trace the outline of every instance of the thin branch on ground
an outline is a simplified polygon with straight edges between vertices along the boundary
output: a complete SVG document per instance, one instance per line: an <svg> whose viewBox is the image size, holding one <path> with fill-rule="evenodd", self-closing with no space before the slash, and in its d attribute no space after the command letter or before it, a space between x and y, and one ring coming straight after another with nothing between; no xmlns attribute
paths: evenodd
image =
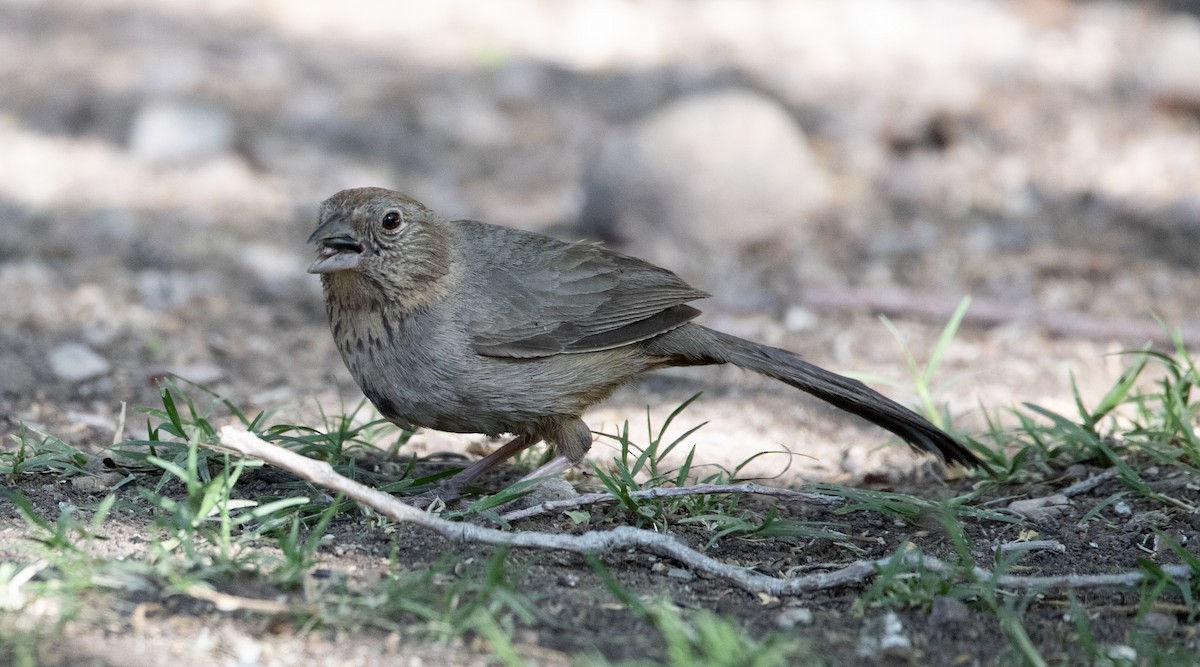
<svg viewBox="0 0 1200 667"><path fill-rule="evenodd" d="M723 579L749 592L776 595L790 595L862 582L899 559L905 567L949 574L963 572L963 568L910 549L876 560L857 561L839 569L787 579L759 574L745 568L720 562L691 548L673 536L625 526L606 531L593 531L578 535L504 531L445 520L405 504L392 496L339 475L327 463L310 459L262 440L249 432L226 425L220 432L220 446L246 457L258 459L291 472L317 485L342 494L396 521L424 527L454 542L553 550L594 555L634 549L673 559L699 573ZM1139 571L1108 575L1031 576L997 575L974 566L969 573L980 580L993 581L1000 587L1031 589L1063 587L1133 586L1146 579L1146 573ZM1190 568L1180 565L1162 565L1161 570L1172 578L1186 580L1192 576Z"/></svg>
<svg viewBox="0 0 1200 667"><path fill-rule="evenodd" d="M285 614L291 611L289 604L281 601L245 597L228 594L213 590L205 585L195 584L187 587L184 592L187 596L212 603L217 610L228 612L243 610L264 614Z"/></svg>
<svg viewBox="0 0 1200 667"><path fill-rule="evenodd" d="M1131 587L1139 584L1147 579L1146 573L1139 570L1116 574L1096 575L1025 576L1002 574L994 577L996 584L1003 588L1037 589L1068 588L1072 589L1104 587ZM1161 570L1174 580L1185 581L1193 577L1190 568L1185 565L1162 565ZM924 562L926 569L942 572L952 571L954 567L938 561L936 569L930 565L935 559L925 555ZM987 581L993 578L993 574L981 568L975 568L976 576Z"/></svg>
<svg viewBox="0 0 1200 667"><path fill-rule="evenodd" d="M1057 495L1061 495L1070 497L1090 491L1106 481L1116 478L1120 471L1114 467L1075 483L1057 492Z"/></svg>
<svg viewBox="0 0 1200 667"><path fill-rule="evenodd" d="M1066 548L1064 544L1056 540L1031 540L1029 541L1014 541L1001 544L999 548L1002 553L1038 551L1052 551L1065 554Z"/></svg>
<svg viewBox="0 0 1200 667"><path fill-rule="evenodd" d="M663 487L644 489L630 492L628 497L642 499L648 498L656 499L708 494L728 493L758 494L782 498L797 499L811 504L837 507L845 505L845 499L841 497L764 485L752 482L733 484L700 484L684 487ZM596 504L616 502L618 497L608 492L600 492L577 496L573 498L548 501L526 508L505 513L500 518L506 521L513 521L552 512Z"/></svg>

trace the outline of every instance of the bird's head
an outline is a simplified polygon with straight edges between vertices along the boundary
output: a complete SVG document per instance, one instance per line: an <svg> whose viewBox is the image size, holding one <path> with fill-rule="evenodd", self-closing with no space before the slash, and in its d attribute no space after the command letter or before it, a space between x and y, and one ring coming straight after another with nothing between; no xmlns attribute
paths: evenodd
<svg viewBox="0 0 1200 667"><path fill-rule="evenodd" d="M383 293L371 295L404 302L421 299L449 269L449 233L443 220L421 203L403 194L381 188L357 188L340 191L322 202L319 215L319 227L308 237L308 243L317 245L318 257L307 270L321 275L327 288L339 282L359 290L377 290Z"/></svg>

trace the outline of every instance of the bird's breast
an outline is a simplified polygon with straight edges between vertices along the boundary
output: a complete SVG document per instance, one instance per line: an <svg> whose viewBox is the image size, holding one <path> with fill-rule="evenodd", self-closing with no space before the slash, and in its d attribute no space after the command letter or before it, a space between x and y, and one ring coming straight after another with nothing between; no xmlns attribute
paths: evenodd
<svg viewBox="0 0 1200 667"><path fill-rule="evenodd" d="M396 312L384 308L372 309L330 308L330 322L339 352L352 376L364 394L386 418L406 427L427 427L445 430L446 412L461 402L458 388L463 384L463 353L456 341L462 338L447 331L437 318L416 313Z"/></svg>

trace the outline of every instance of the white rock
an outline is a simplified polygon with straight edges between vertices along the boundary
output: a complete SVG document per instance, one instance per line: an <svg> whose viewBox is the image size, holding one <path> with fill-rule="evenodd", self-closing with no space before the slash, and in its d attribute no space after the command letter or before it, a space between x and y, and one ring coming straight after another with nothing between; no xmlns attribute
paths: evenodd
<svg viewBox="0 0 1200 667"><path fill-rule="evenodd" d="M954 598L940 596L934 599L928 622L930 628L954 627L962 624L970 619L970 609L962 602Z"/></svg>
<svg viewBox="0 0 1200 667"><path fill-rule="evenodd" d="M789 629L799 626L807 626L812 624L814 618L811 610L803 607L786 609L780 612L775 619L775 626L781 629Z"/></svg>
<svg viewBox="0 0 1200 667"><path fill-rule="evenodd" d="M306 267L312 258L282 248L274 244L260 243L249 243L242 248L239 257L242 264L259 278L263 287L268 293L277 295L284 294L307 279Z"/></svg>
<svg viewBox="0 0 1200 667"><path fill-rule="evenodd" d="M1152 95L1170 102L1192 105L1200 105L1200 68L1195 67L1200 61L1200 19L1184 14L1175 14L1157 38L1151 41L1151 47L1144 64L1143 74L1146 85Z"/></svg>
<svg viewBox="0 0 1200 667"><path fill-rule="evenodd" d="M693 95L677 101L608 140L588 171L582 225L595 236L623 238L638 247L638 255L647 255L646 243L666 239L662 245L679 247L681 241L693 241L721 253L751 244L777 241L803 232L812 213L824 207L829 199L827 176L813 158L803 131L778 102L750 91L734 89Z"/></svg>
<svg viewBox="0 0 1200 667"><path fill-rule="evenodd" d="M78 382L104 375L111 367L108 361L88 347L77 343L66 343L53 348L47 355L47 359L54 374L60 379L71 382Z"/></svg>
<svg viewBox="0 0 1200 667"><path fill-rule="evenodd" d="M1028 519L1035 521L1041 521L1053 519L1062 514L1071 504L1069 498L1059 494L1050 496L1016 501L1009 504L1008 509Z"/></svg>
<svg viewBox="0 0 1200 667"><path fill-rule="evenodd" d="M1105 664L1122 667L1129 666L1136 664L1138 653L1133 647L1126 645L1110 645L1101 648L1101 655L1108 660L1105 662L1097 662L1097 664Z"/></svg>
<svg viewBox="0 0 1200 667"><path fill-rule="evenodd" d="M903 623L895 612L889 612L882 617L868 621L864 626L858 643L857 652L861 657L872 657L888 653L896 653L903 654L912 648L911 642L904 633Z"/></svg>
<svg viewBox="0 0 1200 667"><path fill-rule="evenodd" d="M131 153L148 162L158 164L174 164L201 161L229 151L234 141L234 125L228 114L218 109L196 105L155 102L147 105L140 109L133 121L129 142Z"/></svg>
<svg viewBox="0 0 1200 667"><path fill-rule="evenodd" d="M812 311L806 308L799 306L793 306L786 311L784 321L784 325L789 332L801 332L814 330L820 323L820 318Z"/></svg>

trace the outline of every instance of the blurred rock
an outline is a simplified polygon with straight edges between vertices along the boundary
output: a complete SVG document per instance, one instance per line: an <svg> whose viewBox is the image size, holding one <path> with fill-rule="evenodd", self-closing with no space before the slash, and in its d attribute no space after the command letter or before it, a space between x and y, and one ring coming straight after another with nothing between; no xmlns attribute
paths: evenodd
<svg viewBox="0 0 1200 667"><path fill-rule="evenodd" d="M1200 68L1195 67L1200 61L1200 20L1193 16L1177 15L1163 28L1159 39L1152 41L1145 63L1143 76L1149 92L1162 103L1192 109L1200 108Z"/></svg>
<svg viewBox="0 0 1200 667"><path fill-rule="evenodd" d="M1137 664L1138 651L1129 645L1108 645L1100 648L1100 658L1094 663L1097 665L1120 667L1131 666Z"/></svg>
<svg viewBox="0 0 1200 667"><path fill-rule="evenodd" d="M1057 494L1050 496L1015 501L1009 504L1008 509L1023 517L1036 522L1045 522L1056 518L1064 512L1070 505L1070 500L1065 496Z"/></svg>
<svg viewBox="0 0 1200 667"><path fill-rule="evenodd" d="M811 625L813 621L813 614L811 610L806 608L801 607L799 608L790 608L782 611L775 617L775 624L777 628L784 630L795 628L797 626L804 626Z"/></svg>
<svg viewBox="0 0 1200 667"><path fill-rule="evenodd" d="M1172 515L1170 512L1162 510L1151 510L1137 513L1125 523L1124 527L1126 530L1139 532L1148 531L1154 529L1166 529L1171 525Z"/></svg>
<svg viewBox="0 0 1200 667"><path fill-rule="evenodd" d="M201 161L225 153L231 149L235 135L233 122L229 115L218 109L198 105L156 102L152 102L142 107L134 119L130 133L129 148L133 154L144 161L156 164L176 164Z"/></svg>
<svg viewBox="0 0 1200 667"><path fill-rule="evenodd" d="M792 306L785 312L784 319L784 325L787 330L791 332L801 332L814 330L821 322L820 317L812 311L806 308L799 306Z"/></svg>
<svg viewBox="0 0 1200 667"><path fill-rule="evenodd" d="M36 377L29 361L18 352L14 352L11 348L6 345L6 352L0 355L0 395L17 396L28 395L34 388L36 384Z"/></svg>
<svg viewBox="0 0 1200 667"><path fill-rule="evenodd" d="M76 230L77 235L71 238L77 243L76 253L81 256L89 256L118 253L129 247L136 240L138 232L137 222L130 211L112 209L95 212L87 217L86 223Z"/></svg>
<svg viewBox="0 0 1200 667"><path fill-rule="evenodd" d="M680 581L687 582L693 581L696 576L686 569L678 568L670 568L667 572L667 577Z"/></svg>
<svg viewBox="0 0 1200 667"><path fill-rule="evenodd" d="M311 259L301 257L276 245L263 243L253 243L245 245L239 254L239 261L261 281L261 285L267 293L276 296L285 294L298 287L302 286L307 277L306 268Z"/></svg>
<svg viewBox="0 0 1200 667"><path fill-rule="evenodd" d="M544 503L578 497L579 493L570 483L560 478L550 478L535 487L527 494L503 506L503 511L514 511L534 507Z"/></svg>
<svg viewBox="0 0 1200 667"><path fill-rule="evenodd" d="M111 368L109 362L87 346L76 343L67 343L54 347L47 355L47 360L53 372L59 379L70 382L79 382L106 374Z"/></svg>
<svg viewBox="0 0 1200 667"><path fill-rule="evenodd" d="M203 271L199 272L167 271L152 269L138 273L136 281L137 293L143 305L155 311L167 311L184 306L194 297L214 294L219 291L220 277L215 272Z"/></svg>
<svg viewBox="0 0 1200 667"><path fill-rule="evenodd" d="M905 634L902 622L896 613L889 611L884 616L868 620L863 627L857 648L857 653L860 657L873 658L888 656L902 657L912 652L912 643Z"/></svg>
<svg viewBox="0 0 1200 667"><path fill-rule="evenodd" d="M1155 635L1163 635L1168 634L1174 630L1177 624L1176 618L1160 612L1150 612L1145 614L1137 624L1138 629L1144 633Z"/></svg>
<svg viewBox="0 0 1200 667"><path fill-rule="evenodd" d="M166 372L193 384L205 386L211 385L224 378L225 374L224 369L216 365L200 363L169 368Z"/></svg>
<svg viewBox="0 0 1200 667"><path fill-rule="evenodd" d="M10 330L19 323L33 323L41 325L52 325L63 318L62 305L66 298L59 275L37 257L18 261L0 263L0 311L5 314L0 320L0 330Z"/></svg>
<svg viewBox="0 0 1200 667"><path fill-rule="evenodd" d="M813 158L804 133L783 108L773 100L748 91L733 89L692 95L670 105L607 140L585 175L585 204L580 224L590 236L628 242L641 255L676 266L691 256L690 245L726 255L753 244L774 243L805 237L809 217L828 203L827 177Z"/></svg>
<svg viewBox="0 0 1200 667"><path fill-rule="evenodd" d="M929 629L954 629L966 622L970 616L970 609L958 599L942 596L934 599L931 611L928 620Z"/></svg>
<svg viewBox="0 0 1200 667"><path fill-rule="evenodd" d="M512 142L514 133L508 118L501 111L491 97L476 93L471 94L440 95L436 94L422 95L417 101L419 119L424 131L435 136L445 136L460 144L480 148L492 148L506 145Z"/></svg>

